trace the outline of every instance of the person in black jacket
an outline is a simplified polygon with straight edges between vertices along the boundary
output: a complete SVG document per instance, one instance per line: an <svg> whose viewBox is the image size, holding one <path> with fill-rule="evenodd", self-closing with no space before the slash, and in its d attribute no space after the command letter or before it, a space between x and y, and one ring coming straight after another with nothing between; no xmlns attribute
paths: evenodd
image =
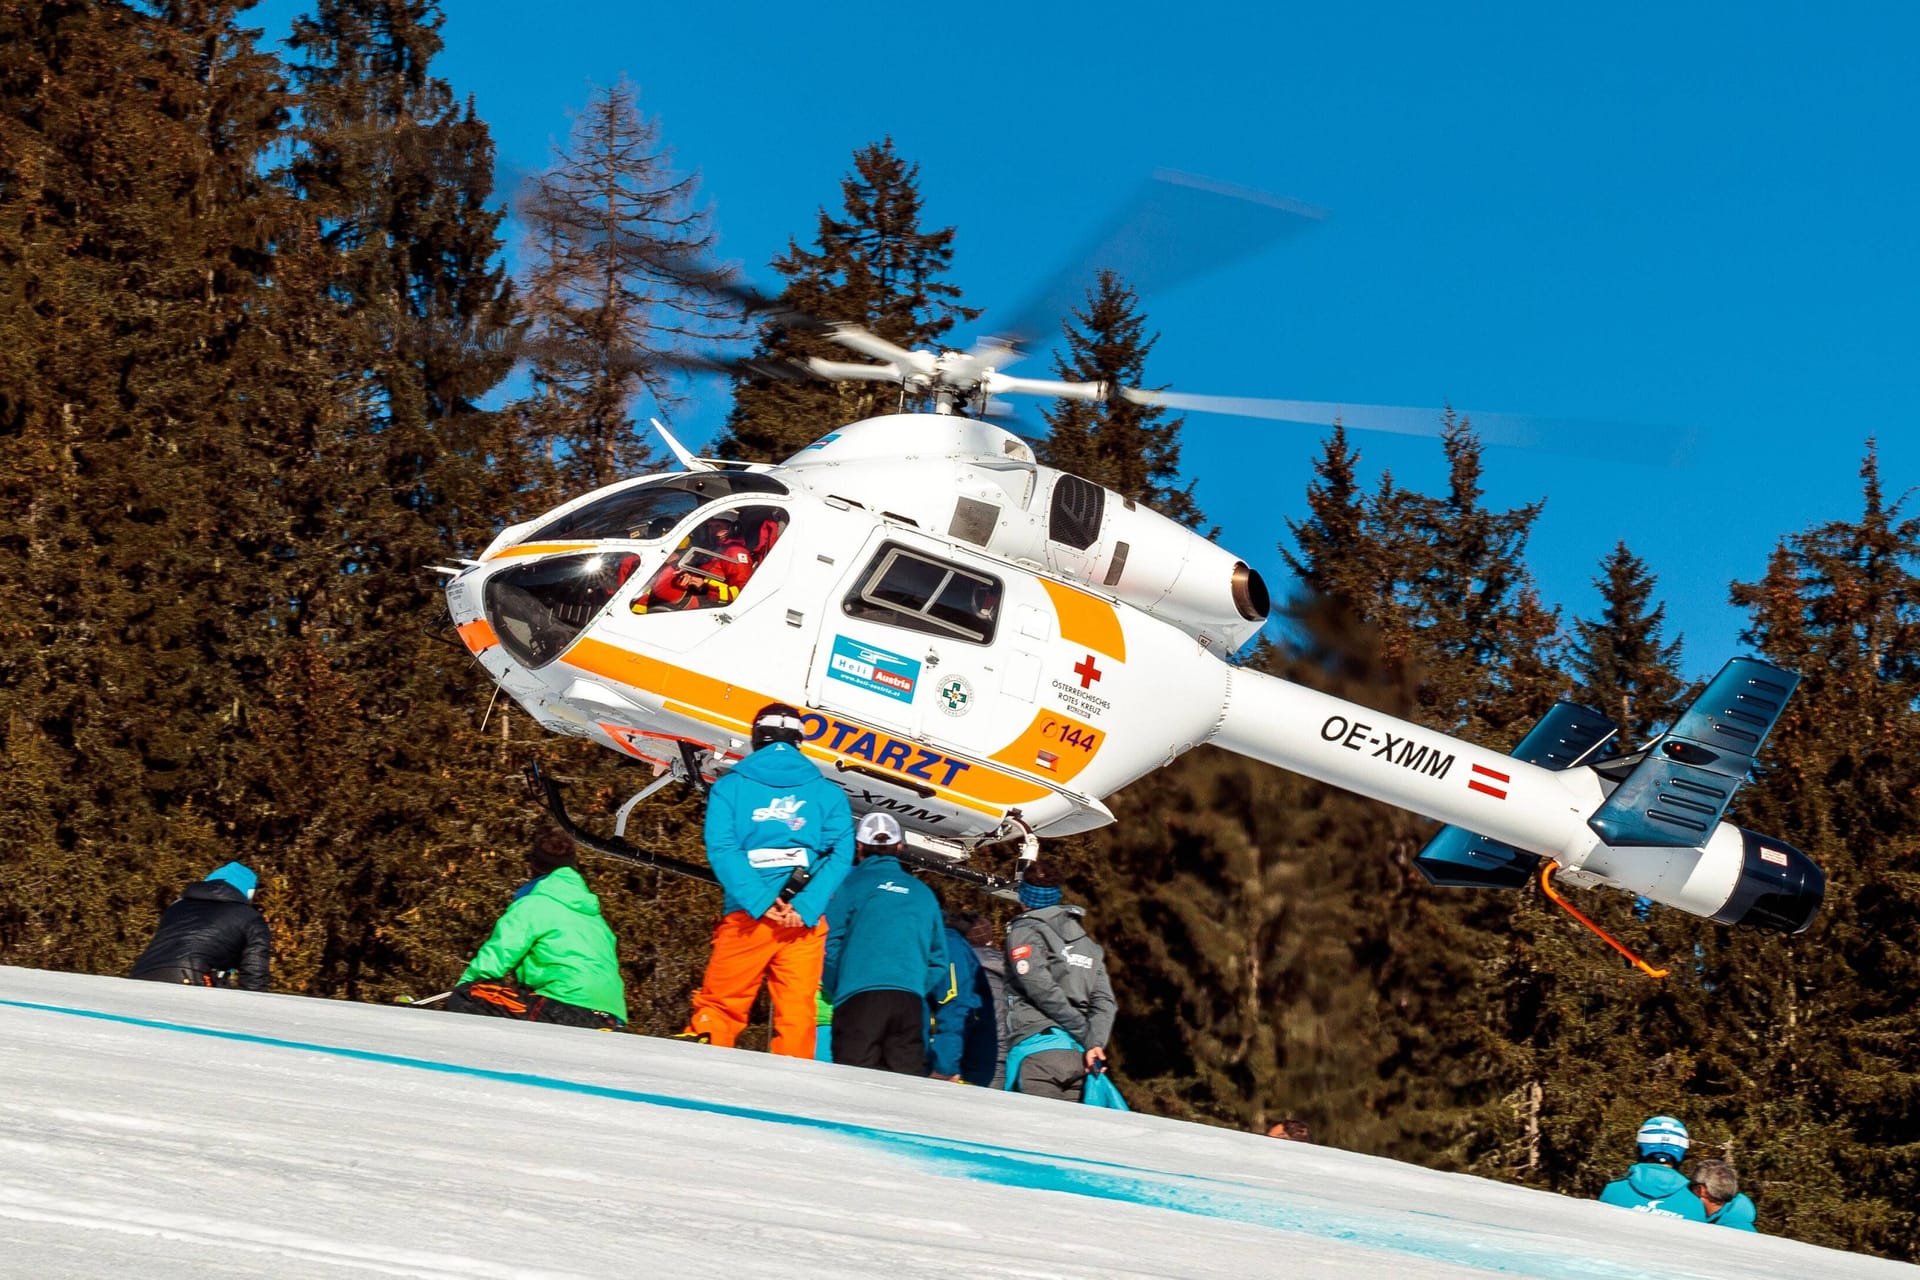
<svg viewBox="0 0 1920 1280"><path fill-rule="evenodd" d="M128 975L143 980L206 986L220 985L220 975L237 970L239 987L260 992L268 989L271 949L270 930L263 916L251 901L259 880L255 873L241 862L228 862L211 873L204 881L187 886L180 899L167 908L151 941Z"/></svg>

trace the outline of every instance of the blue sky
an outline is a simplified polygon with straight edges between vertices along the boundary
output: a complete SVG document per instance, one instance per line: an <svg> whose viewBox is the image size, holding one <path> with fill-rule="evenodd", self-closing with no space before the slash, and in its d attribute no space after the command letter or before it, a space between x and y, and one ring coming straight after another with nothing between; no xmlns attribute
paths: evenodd
<svg viewBox="0 0 1920 1280"><path fill-rule="evenodd" d="M698 172L727 256L770 285L766 261L831 205L854 150L889 133L921 170L928 222L959 228L954 279L992 321L1080 248L1147 173L1169 167L1294 198L1327 210L1326 222L1251 259L1143 300L1160 338L1150 379L1189 392L1475 409L1685 429L1696 441L1690 464L1659 467L1537 450L1489 449L1488 497L1503 506L1546 497L1528 559L1546 597L1573 617L1597 614L1597 562L1622 538L1650 564L1694 675L1741 651L1727 582L1757 577L1780 535L1859 512L1858 462L1875 434L1889 491L1920 483L1920 248L1918 9L1907 5L1165 4L897 7L451 0L438 73L475 101L508 165L537 169L593 87L627 74L682 168ZM1300 515L1319 431L1198 414L1188 419L1183 462L1222 541L1282 585L1284 517ZM1434 489L1445 477L1436 441L1360 434L1365 474ZM710 431L724 411L726 384L705 382L684 421ZM253 19L278 35L301 2L272 0Z"/></svg>

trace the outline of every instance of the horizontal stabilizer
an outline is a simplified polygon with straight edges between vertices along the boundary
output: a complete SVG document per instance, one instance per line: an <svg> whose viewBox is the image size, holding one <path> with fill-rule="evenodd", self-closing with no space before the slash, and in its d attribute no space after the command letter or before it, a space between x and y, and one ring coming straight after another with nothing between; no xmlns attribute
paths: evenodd
<svg viewBox="0 0 1920 1280"><path fill-rule="evenodd" d="M1438 886L1484 888L1520 888L1532 877L1541 860L1539 856L1453 826L1443 827L1416 856L1416 864L1429 882ZM1618 728L1602 714L1571 702L1559 702L1532 728L1511 755L1518 760L1552 770L1562 770L1588 763L1611 750Z"/></svg>
<svg viewBox="0 0 1920 1280"><path fill-rule="evenodd" d="M1618 731L1613 721L1598 712L1576 703L1562 701L1556 703L1523 739L1511 754L1523 762L1556 771L1591 763L1612 754Z"/></svg>
<svg viewBox="0 0 1920 1280"><path fill-rule="evenodd" d="M1416 857L1416 865L1428 882L1437 886L1452 887L1513 889L1523 886L1532 876L1540 861L1538 856L1475 834L1456 826L1445 826L1431 839Z"/></svg>
<svg viewBox="0 0 1920 1280"><path fill-rule="evenodd" d="M1708 841L1738 787L1746 781L1758 753L1798 682L1798 676L1754 658L1732 659L1666 733L1655 741L1588 822L1593 831L1612 846L1697 847Z"/></svg>

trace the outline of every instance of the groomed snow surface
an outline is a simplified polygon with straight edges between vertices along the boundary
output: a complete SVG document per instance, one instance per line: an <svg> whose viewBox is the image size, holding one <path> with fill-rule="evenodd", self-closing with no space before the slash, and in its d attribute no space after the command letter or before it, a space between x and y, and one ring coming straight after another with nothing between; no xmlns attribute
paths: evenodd
<svg viewBox="0 0 1920 1280"><path fill-rule="evenodd" d="M460 1277L585 1276L1183 1277L1259 1276L1797 1278L1914 1275L1905 1265L1627 1211L1316 1146L928 1081L683 1043L385 1007L0 968L0 1275L25 1277L390 1276Z"/></svg>

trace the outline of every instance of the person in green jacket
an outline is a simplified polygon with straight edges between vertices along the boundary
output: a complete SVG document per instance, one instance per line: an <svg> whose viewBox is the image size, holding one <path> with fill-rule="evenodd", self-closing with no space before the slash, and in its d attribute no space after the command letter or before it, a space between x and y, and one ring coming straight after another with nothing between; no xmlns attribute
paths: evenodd
<svg viewBox="0 0 1920 1280"><path fill-rule="evenodd" d="M526 858L533 878L519 889L445 1004L450 1011L603 1029L625 1028L628 1009L613 936L579 870L571 837L551 825L536 833Z"/></svg>

